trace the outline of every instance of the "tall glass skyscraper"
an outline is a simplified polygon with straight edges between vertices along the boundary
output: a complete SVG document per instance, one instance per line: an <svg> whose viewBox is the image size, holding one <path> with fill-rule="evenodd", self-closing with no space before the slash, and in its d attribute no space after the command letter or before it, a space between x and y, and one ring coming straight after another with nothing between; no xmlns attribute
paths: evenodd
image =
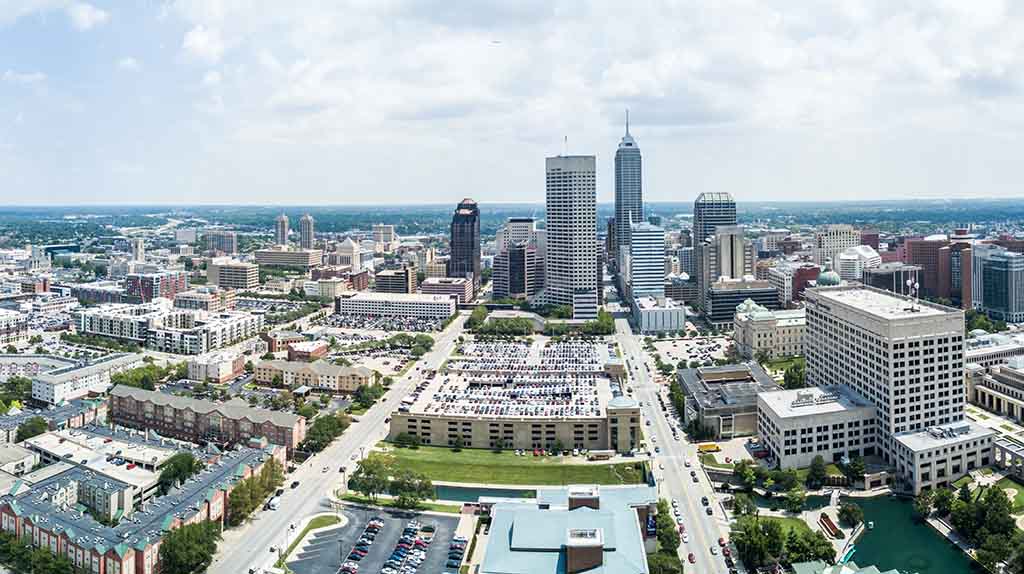
<svg viewBox="0 0 1024 574"><path fill-rule="evenodd" d="M695 247L715 236L715 229L720 226L729 226L736 225L736 204L732 196L727 192L706 192L700 194L694 202L693 243Z"/></svg>
<svg viewBox="0 0 1024 574"><path fill-rule="evenodd" d="M629 131L629 119L627 110L625 134L619 144L615 157L615 249L617 253L621 246L630 244L630 225L644 221L642 191L642 159L640 150Z"/></svg>
<svg viewBox="0 0 1024 574"><path fill-rule="evenodd" d="M472 277L475 289L479 289L481 278L480 215L478 205L474 200L467 198L459 203L453 216L450 229L450 258L448 263L447 272L448 277L459 278L465 278Z"/></svg>

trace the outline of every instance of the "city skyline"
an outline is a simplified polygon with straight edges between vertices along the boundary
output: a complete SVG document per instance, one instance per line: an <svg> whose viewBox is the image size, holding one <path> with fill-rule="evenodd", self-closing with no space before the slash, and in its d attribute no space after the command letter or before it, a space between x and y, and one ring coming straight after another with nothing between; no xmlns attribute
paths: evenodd
<svg viewBox="0 0 1024 574"><path fill-rule="evenodd" d="M1014 176L1017 115L1012 96L1019 91L1021 16L1013 6L927 7L851 5L805 7L798 12L785 4L622 7L602 2L577 11L558 3L477 4L471 9L408 3L308 8L272 7L257 11L213 2L133 6L78 2L23 2L0 9L0 36L10 48L0 58L0 166L8 180L3 199L10 204L127 203L274 202L284 190L293 201L311 204L353 203L369 196L386 205L445 195L454 179L482 203L511 198L541 202L544 188L536 167L543 157L565 151L598 156L598 200L609 201L614 187L611 143L621 134L621 109L631 109L632 132L643 141L649 167L644 176L646 201L673 201L680 192L731 192L739 202L769 200L1019 196ZM578 36L606 38L601 51L566 40Z"/></svg>

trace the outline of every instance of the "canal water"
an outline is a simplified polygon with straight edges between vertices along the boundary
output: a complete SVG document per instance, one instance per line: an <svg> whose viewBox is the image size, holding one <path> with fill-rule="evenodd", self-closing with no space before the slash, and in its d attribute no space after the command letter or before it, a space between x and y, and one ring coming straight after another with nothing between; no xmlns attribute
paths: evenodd
<svg viewBox="0 0 1024 574"><path fill-rule="evenodd" d="M529 489L499 488L476 487L444 485L435 485L436 499L443 500L461 502L476 502L480 497L530 498L536 496L536 491Z"/></svg>
<svg viewBox="0 0 1024 574"><path fill-rule="evenodd" d="M863 567L874 565L882 572L897 568L902 574L965 574L984 571L961 551L936 531L925 523L915 520L911 499L885 496L871 498L858 498L853 500L864 510L865 522L874 522L874 529L866 531L856 543L856 551L851 560Z"/></svg>

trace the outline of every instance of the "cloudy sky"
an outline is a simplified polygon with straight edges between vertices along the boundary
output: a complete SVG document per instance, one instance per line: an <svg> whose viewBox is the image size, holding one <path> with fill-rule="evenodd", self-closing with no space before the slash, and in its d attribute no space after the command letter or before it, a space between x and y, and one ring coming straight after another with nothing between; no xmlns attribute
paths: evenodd
<svg viewBox="0 0 1024 574"><path fill-rule="evenodd" d="M543 201L544 157L567 151L598 156L600 200L612 198L612 159L627 106L644 156L645 197L655 201L690 201L701 191L730 191L740 200L1022 196L1024 2L975 0L696 1L591 2L548 0L352 0L196 0L192 1L0 0L0 201L7 203L452 203L467 195L482 201Z"/></svg>

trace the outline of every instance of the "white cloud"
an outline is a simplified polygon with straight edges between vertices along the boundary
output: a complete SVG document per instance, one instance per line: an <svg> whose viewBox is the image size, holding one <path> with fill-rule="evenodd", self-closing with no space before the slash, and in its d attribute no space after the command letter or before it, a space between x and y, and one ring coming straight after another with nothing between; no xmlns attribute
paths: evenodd
<svg viewBox="0 0 1024 574"><path fill-rule="evenodd" d="M66 7L67 13L74 27L79 30L85 31L106 23L109 19L109 13L84 2L73 2Z"/></svg>
<svg viewBox="0 0 1024 574"><path fill-rule="evenodd" d="M129 71L133 72L141 70L142 66L140 62L136 59L132 57L124 57L119 59L117 63L118 70Z"/></svg>
<svg viewBox="0 0 1024 574"><path fill-rule="evenodd" d="M225 49L224 44L219 32L216 28L208 27L202 24L198 24L188 31L184 37L182 46L185 51L195 58L211 63L215 63L221 59Z"/></svg>
<svg viewBox="0 0 1024 574"><path fill-rule="evenodd" d="M210 70L205 73L202 82L203 86L211 87L216 86L220 84L222 80L222 76L218 71L214 70Z"/></svg>
<svg viewBox="0 0 1024 574"><path fill-rule="evenodd" d="M9 69L4 72L2 77L5 82L24 85L35 84L45 81L47 78L46 74L37 71L24 73L18 72Z"/></svg>

